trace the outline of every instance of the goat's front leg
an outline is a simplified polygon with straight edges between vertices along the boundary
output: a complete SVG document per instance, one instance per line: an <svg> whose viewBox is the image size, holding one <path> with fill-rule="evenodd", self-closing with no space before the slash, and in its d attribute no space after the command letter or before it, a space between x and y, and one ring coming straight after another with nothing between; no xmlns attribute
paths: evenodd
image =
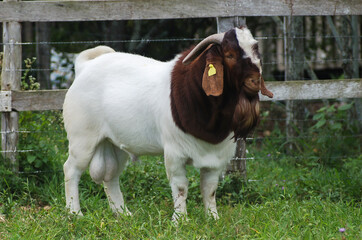
<svg viewBox="0 0 362 240"><path fill-rule="evenodd" d="M215 220L219 219L216 206L216 191L218 184L218 182L221 171L217 169L202 168L200 172L201 180L201 184L200 184L203 200L207 213L211 215Z"/></svg>
<svg viewBox="0 0 362 240"><path fill-rule="evenodd" d="M167 175L171 186L173 199L174 203L174 213L172 217L172 221L176 222L182 217L186 217L187 213L186 202L188 190L188 181L186 177L186 172L185 165L186 161L182 159L175 159L165 156L165 163Z"/></svg>
<svg viewBox="0 0 362 240"><path fill-rule="evenodd" d="M118 176L113 179L107 182L104 182L104 189L106 193L110 206L112 210L116 215L123 214L127 216L131 216L132 214L131 213L125 205L123 195L120 189L119 179Z"/></svg>

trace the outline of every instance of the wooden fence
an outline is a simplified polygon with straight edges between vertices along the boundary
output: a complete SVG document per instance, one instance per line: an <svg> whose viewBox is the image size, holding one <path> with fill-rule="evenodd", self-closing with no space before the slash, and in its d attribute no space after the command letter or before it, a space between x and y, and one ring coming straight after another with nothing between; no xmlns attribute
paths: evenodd
<svg viewBox="0 0 362 240"><path fill-rule="evenodd" d="M30 111L62 109L63 101L67 90L20 91L21 72L19 70L22 64L21 22L87 21L108 20L164 19L197 18L214 17L218 18L218 30L223 32L237 23L238 16L283 16L287 17L300 16L361 15L362 11L362 1L358 0L256 0L252 1L238 0L228 0L224 1L214 0L186 0L182 1L154 0L89 1L29 1L5 0L0 3L0 19L3 23L3 55L2 77L0 97L0 110L2 114L1 130L2 140L2 152L6 154L5 160L9 162L15 172L18 167L16 156L16 148L18 140L18 111ZM274 100L298 100L344 98L362 98L362 79L351 79L349 80L312 81L266 82L267 87L275 94ZM262 96L261 100L266 101L270 100Z"/></svg>
<svg viewBox="0 0 362 240"><path fill-rule="evenodd" d="M266 82L267 88L275 94L273 99L260 95L261 101L303 100L327 99L344 98L362 98L362 79L346 79L342 80L326 80L304 81L272 82ZM25 91L18 91L14 90L10 91L0 91L0 112L25 111L62 110L64 98L67 90L62 89L60 90L47 90Z"/></svg>

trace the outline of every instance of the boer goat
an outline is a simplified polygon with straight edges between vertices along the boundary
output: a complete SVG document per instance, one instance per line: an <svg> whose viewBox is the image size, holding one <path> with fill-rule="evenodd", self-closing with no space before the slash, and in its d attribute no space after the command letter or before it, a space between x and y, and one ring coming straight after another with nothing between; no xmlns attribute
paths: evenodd
<svg viewBox="0 0 362 240"><path fill-rule="evenodd" d="M120 190L119 177L127 162L129 155L164 154L165 167L171 187L174 204L173 220L177 220L179 216L186 215L186 200L188 192L188 182L184 165L189 164L201 169L201 191L205 208L214 218L218 219L215 196L219 176L235 152L235 139L244 138L259 122L259 92L272 98L272 93L265 88L262 76L262 69L258 45L247 27L233 28L225 33L215 34L206 38L194 48L184 52L169 62L163 62L137 55L117 52L108 47L102 46L84 51L78 56L75 63L76 77L66 96L64 104L64 121L69 141L69 157L64 166L66 203L71 212L81 215L78 186L81 175L89 165L91 178L97 183L103 183L112 210L117 213L130 214L124 203L123 195Z"/></svg>

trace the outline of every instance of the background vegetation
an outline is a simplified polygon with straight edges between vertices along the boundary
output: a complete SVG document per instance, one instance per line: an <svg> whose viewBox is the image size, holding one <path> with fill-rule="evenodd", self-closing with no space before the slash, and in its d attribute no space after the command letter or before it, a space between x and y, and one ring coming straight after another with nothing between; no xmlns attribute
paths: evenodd
<svg viewBox="0 0 362 240"><path fill-rule="evenodd" d="M131 162L120 179L128 208L133 213L133 217L115 217L110 211L103 187L92 182L88 172L82 176L80 188L82 209L85 214L81 219L66 213L62 166L67 157L67 140L62 121L61 111L31 112L20 112L19 149L32 151L19 153L20 168L18 173L9 172L5 164L0 164L0 239L237 239L362 239L361 219L362 179L361 159L361 124L358 120L355 101L339 99L332 100L304 102L304 114L295 126L297 136L292 139L286 137L285 102L262 103L262 121L247 144L248 153L247 172L249 181L245 182L237 175L229 175L220 182L217 196L220 218L217 222L205 216L199 189L199 170L188 167L189 188L188 207L189 218L176 227L170 221L172 214L172 199L161 156L154 157L144 156L137 162ZM51 46L58 52L74 53L101 43L110 45L116 49L140 54L167 61L187 46L216 31L215 19L195 19L190 20L168 20L78 23L51 23ZM24 51L24 59L30 58L24 65L23 89L39 89L36 79L38 64L32 57L36 55L35 46L30 44ZM269 27L276 22L265 18L251 18L246 20L253 32L259 31L261 25ZM343 77L343 69L316 70L318 78L334 78ZM268 80L278 80L283 73L279 68L266 64ZM26 33L29 42L35 41L35 25L30 23L30 33ZM170 39L166 42L129 41L143 39ZM311 56L320 47L307 42ZM177 38L191 38L196 40L186 41L172 41ZM64 54L65 65L73 61ZM68 80L60 77L58 87ZM262 53L268 55L268 48ZM324 44L332 44L330 39ZM290 142L294 146L291 151Z"/></svg>

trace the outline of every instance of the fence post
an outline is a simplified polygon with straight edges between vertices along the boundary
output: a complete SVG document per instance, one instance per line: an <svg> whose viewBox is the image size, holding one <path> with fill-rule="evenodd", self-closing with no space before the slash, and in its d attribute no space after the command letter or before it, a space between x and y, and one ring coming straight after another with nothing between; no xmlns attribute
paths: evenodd
<svg viewBox="0 0 362 240"><path fill-rule="evenodd" d="M304 33L303 22L303 17L300 16L296 17L292 16L284 17L284 24L285 52L285 81L294 80L302 80L304 77L304 42L303 37ZM289 149L288 150L292 151L295 147L295 143L294 139L297 134L297 131L303 131L303 126L302 122L298 122L297 119L302 119L304 114L304 105L301 101L297 101L286 101L286 133L288 144Z"/></svg>
<svg viewBox="0 0 362 240"><path fill-rule="evenodd" d="M217 17L217 31L218 33L223 32L225 32L231 29L231 28L238 27L242 25L245 25L246 21L244 17Z"/></svg>
<svg viewBox="0 0 362 240"><path fill-rule="evenodd" d="M20 71L22 63L22 51L20 43L21 43L21 24L18 22L3 22L3 60L1 88L2 91L20 90L21 71ZM4 164L10 167L13 172L17 172L19 168L18 161L16 155L16 151L18 140L18 133L19 117L18 112L12 111L10 112L3 112L1 117L2 155L4 160ZM15 2L19 0L3 0L10 2L10 1Z"/></svg>
<svg viewBox="0 0 362 240"><path fill-rule="evenodd" d="M327 21L328 25L332 32L335 38L338 47L341 53L342 63L343 61L342 67L344 71L345 78L359 78L359 43L360 43L359 36L359 25L358 16L342 16L342 21L341 34L339 34L331 16L327 16ZM359 119L359 131L362 130L362 99L355 99L355 105L358 121ZM352 36L351 41L342 37L340 36Z"/></svg>
<svg viewBox="0 0 362 240"><path fill-rule="evenodd" d="M245 161L246 153L246 145L245 140L241 139L237 139L237 145L234 158L228 166L226 172L228 173L237 172L246 180L247 176L246 167L246 159ZM224 32L230 30L231 28L240 26L245 24L245 18L239 17L223 17L219 18L218 16L217 21L217 31L220 32Z"/></svg>
<svg viewBox="0 0 362 240"><path fill-rule="evenodd" d="M341 29L341 36L352 36L349 38L342 38L343 47L342 52L345 52L346 58L351 60L343 60L343 68L346 79L355 78L359 78L359 41L360 37L359 32L358 16L342 16L342 22L343 26ZM361 114L362 108L362 103L361 99L354 99L357 118L359 121L359 131L361 132L362 128L362 124L361 120L362 118Z"/></svg>
<svg viewBox="0 0 362 240"><path fill-rule="evenodd" d="M351 20L352 28L352 32L353 38L352 42L353 46L352 48L353 60L353 71L354 73L353 78L359 78L360 73L359 70L360 47L360 27L359 16L354 15L350 17L353 19ZM357 118L358 118L360 124L359 125L360 129L359 130L361 133L362 129L362 99L355 99L355 106L357 114Z"/></svg>
<svg viewBox="0 0 362 240"><path fill-rule="evenodd" d="M37 73L37 78L41 89L51 89L50 75L50 71L49 73L51 58L50 60L51 49L49 43L47 43L49 40L50 34L50 30L49 23L47 22L38 22L35 24L36 34L36 43L37 41L36 49L36 53L38 65L38 68L43 69Z"/></svg>

